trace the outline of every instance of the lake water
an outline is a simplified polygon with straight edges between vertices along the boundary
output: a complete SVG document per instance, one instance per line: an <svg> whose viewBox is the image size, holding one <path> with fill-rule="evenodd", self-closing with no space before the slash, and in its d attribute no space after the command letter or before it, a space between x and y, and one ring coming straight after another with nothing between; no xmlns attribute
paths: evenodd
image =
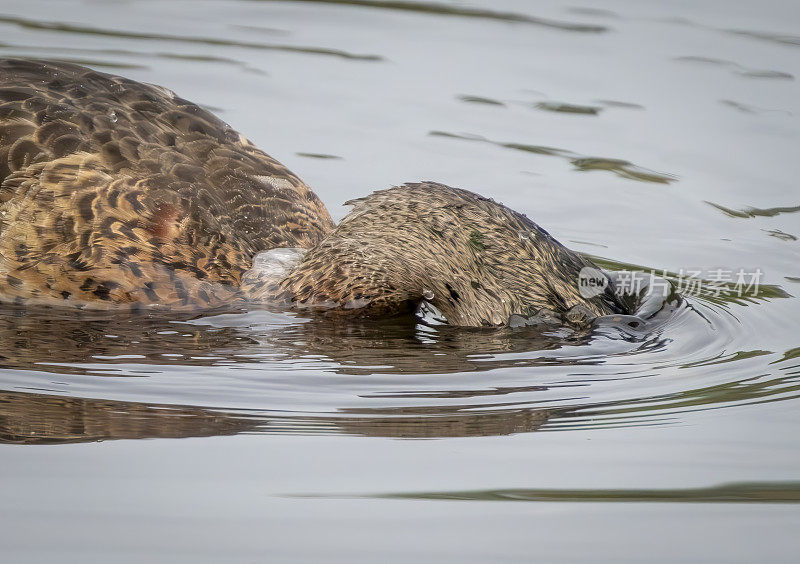
<svg viewBox="0 0 800 564"><path fill-rule="evenodd" d="M537 334L525 329L473 330L424 325L413 320L335 324L288 313L261 311L200 317L104 317L5 310L0 316L0 548L3 562L753 562L795 562L800 544L800 240L800 4L787 1L605 1L589 5L570 0L423 3L381 0L128 2L5 0L0 5L0 55L69 60L167 87L213 111L303 178L339 220L347 211L343 201L407 181L434 180L482 193L526 214L566 245L596 257L608 268L638 267L672 274L758 273L759 288L743 297L704 286L662 323L636 333L604 328L590 335Z"/></svg>

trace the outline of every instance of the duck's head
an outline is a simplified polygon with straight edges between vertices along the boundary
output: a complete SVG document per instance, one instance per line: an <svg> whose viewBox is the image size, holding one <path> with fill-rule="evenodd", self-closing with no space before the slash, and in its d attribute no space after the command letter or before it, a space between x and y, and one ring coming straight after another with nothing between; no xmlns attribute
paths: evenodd
<svg viewBox="0 0 800 564"><path fill-rule="evenodd" d="M350 202L354 207L333 232L305 254L302 260L281 282L283 293L297 306L365 316L385 316L414 312L424 300L437 308L450 324L466 326L505 325L515 314L524 318L555 316L565 321L581 325L596 316L622 312L623 308L610 290L590 298L582 297L577 283L581 268L593 266L588 260L564 247L525 216L489 199L470 192L431 182L423 182L390 188Z"/></svg>

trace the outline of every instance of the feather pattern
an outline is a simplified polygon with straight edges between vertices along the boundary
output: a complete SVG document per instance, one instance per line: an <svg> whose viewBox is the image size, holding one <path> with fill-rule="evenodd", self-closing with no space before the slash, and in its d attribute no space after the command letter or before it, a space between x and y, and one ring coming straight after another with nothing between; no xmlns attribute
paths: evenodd
<svg viewBox="0 0 800 564"><path fill-rule="evenodd" d="M166 89L68 64L23 60L1 60L0 65L0 300L48 304L65 302L90 307L126 303L176 309L211 307L233 300L239 292L239 282L257 252L277 247L311 247L335 226L321 201L299 178L212 114Z"/></svg>

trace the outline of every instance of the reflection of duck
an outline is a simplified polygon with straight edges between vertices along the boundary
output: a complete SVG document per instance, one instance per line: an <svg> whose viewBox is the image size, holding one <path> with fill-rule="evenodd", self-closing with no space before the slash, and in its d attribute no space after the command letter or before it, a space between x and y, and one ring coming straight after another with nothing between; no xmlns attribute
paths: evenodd
<svg viewBox="0 0 800 564"><path fill-rule="evenodd" d="M389 320L355 319L346 324L322 317L309 320L279 313L255 312L193 319L191 314L109 316L104 313L37 310L0 310L0 370L40 371L44 365L50 373L84 375L101 373L105 376L114 375L116 364L133 362L169 372L188 366L199 367L264 364L266 350L275 361L266 363L270 372L290 370L294 362L311 354L334 364L325 368L341 375L408 374L446 374L485 371L504 368L561 365L566 366L594 364L594 359L554 358L546 352L588 343L591 333L587 330L573 331L570 335L544 334L534 328L515 329L504 327L480 330L471 330L444 325L423 329L411 316ZM7 388L12 380L0 378L0 387ZM469 396L482 394L479 389ZM492 386L492 395L499 392Z"/></svg>
<svg viewBox="0 0 800 564"><path fill-rule="evenodd" d="M97 399L65 397L15 392L0 392L0 443L25 444L53 444L100 441L111 439L172 438L230 435L256 430L266 422L257 418L190 406L177 406L116 401Z"/></svg>
<svg viewBox="0 0 800 564"><path fill-rule="evenodd" d="M354 210L336 228L323 204L301 180L210 113L167 90L69 64L4 59L0 66L0 297L7 302L53 305L157 307L173 311L207 309L266 294L258 277L245 277L257 252L284 246L311 249L281 283L280 292L296 304L342 312L384 316L411 311L426 299L455 325L494 325L507 323L511 315L553 314L579 324L594 316L626 311L610 290L591 298L581 297L577 285L578 272L592 263L559 244L526 217L486 198L430 182L395 187L356 201Z"/></svg>
<svg viewBox="0 0 800 564"><path fill-rule="evenodd" d="M253 433L336 433L411 438L492 435L533 431L563 409L532 408L512 403L482 408L475 402L486 396L502 396L547 390L546 385L500 386L494 381L468 389L444 389L418 396L404 387L404 376L394 381L401 393L394 398L396 406L337 405L333 412L290 413L265 398L258 409L215 407L216 397L200 396L203 405L170 405L166 402L187 403L186 380L169 378L166 397L144 380L140 390L160 396L142 402L75 397L72 375L94 379L104 394L115 394L130 373L125 365L133 362L136 375L163 373L177 375L183 366L215 380L214 367L231 374L251 369L290 381L296 380L295 362L314 354L341 375L481 372L496 368L585 364L593 361L547 358L536 352L584 341L545 336L527 329L466 330L442 325L428 335L426 345L416 335L414 319L400 318L391 321L357 320L343 325L334 319L292 320L288 314L274 314L275 323L261 322L235 327L205 322L238 318L270 319L272 314L260 312L193 319L189 315L115 316L85 312L33 311L4 311L0 316L0 368L5 370L0 392L0 443L35 444L142 438L172 438ZM531 358L475 359L476 350L486 354L529 351ZM235 395L272 397L268 391L241 390L241 381L227 384ZM48 394L28 391L39 387L35 375L45 369ZM21 381L26 392L8 391L16 389Z"/></svg>
<svg viewBox="0 0 800 564"><path fill-rule="evenodd" d="M245 413L221 409L55 396L40 394L12 392L0 392L0 444L55 444L123 439L204 437L254 433L286 434L337 433L378 437L415 438L490 436L537 431L552 415L566 414L568 410L530 409L525 407L472 412L465 407L441 408L403 408L355 411L339 414L300 416L259 412Z"/></svg>

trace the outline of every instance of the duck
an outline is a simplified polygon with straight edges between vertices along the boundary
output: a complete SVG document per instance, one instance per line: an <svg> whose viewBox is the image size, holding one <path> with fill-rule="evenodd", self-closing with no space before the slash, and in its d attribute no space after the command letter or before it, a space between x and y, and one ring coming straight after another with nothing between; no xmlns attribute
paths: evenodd
<svg viewBox="0 0 800 564"><path fill-rule="evenodd" d="M431 181L405 183L347 202L353 209L336 225L322 201L300 178L209 111L166 88L64 62L4 58L0 62L0 304L107 310L200 312L241 305L280 304L328 316L381 318L412 314L426 304L451 325L474 327L507 325L512 317L585 326L599 316L630 313L610 286L589 295L577 286L583 269L600 270L589 258L566 248L526 216L479 194ZM290 253L280 268L266 273L255 266L272 263L282 250Z"/></svg>

